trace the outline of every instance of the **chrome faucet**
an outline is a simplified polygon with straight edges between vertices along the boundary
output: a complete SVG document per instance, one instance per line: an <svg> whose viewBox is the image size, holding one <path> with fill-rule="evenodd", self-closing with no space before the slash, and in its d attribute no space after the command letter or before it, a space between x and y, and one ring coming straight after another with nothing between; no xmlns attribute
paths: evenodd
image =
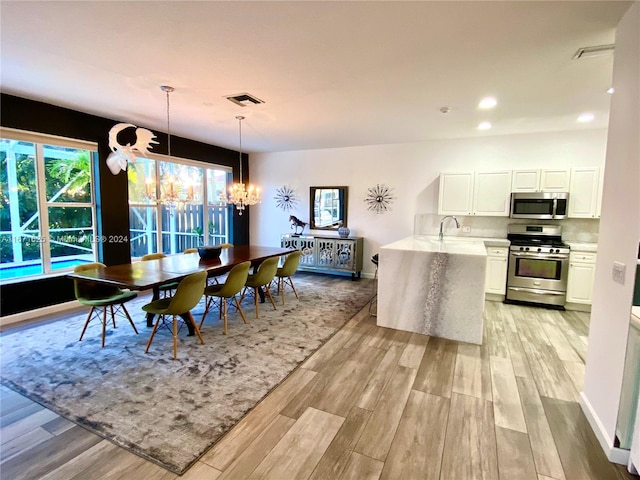
<svg viewBox="0 0 640 480"><path fill-rule="evenodd" d="M438 236L440 241L442 241L444 236L443 233L443 226L444 222L447 218L451 218L455 221L456 227L456 228L460 228L460 224L455 216L446 216L441 219L440 223L439 234Z"/></svg>

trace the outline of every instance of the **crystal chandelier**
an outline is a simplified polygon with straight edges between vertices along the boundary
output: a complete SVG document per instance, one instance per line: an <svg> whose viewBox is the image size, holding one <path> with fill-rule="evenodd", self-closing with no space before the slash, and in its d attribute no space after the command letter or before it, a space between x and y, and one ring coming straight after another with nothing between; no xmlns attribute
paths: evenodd
<svg viewBox="0 0 640 480"><path fill-rule="evenodd" d="M235 117L239 122L239 183L234 183L228 190L228 194L222 193L220 197L220 201L236 205L239 215L241 215L247 206L254 205L261 202L261 197L260 188L250 184L246 188L243 182L242 157L242 130L241 123L245 116L237 116Z"/></svg>
<svg viewBox="0 0 640 480"><path fill-rule="evenodd" d="M194 201L194 188L192 184L188 184L186 193L180 192L181 188L176 183L176 177L170 176L160 184L161 194L160 201L168 206L172 210L180 203L188 203ZM172 86L161 86L160 89L166 93L167 113L167 123L168 155L171 159L171 141L170 118L170 107L169 94L175 90ZM145 196L152 201L156 201L156 190L154 182L150 177L145 180Z"/></svg>

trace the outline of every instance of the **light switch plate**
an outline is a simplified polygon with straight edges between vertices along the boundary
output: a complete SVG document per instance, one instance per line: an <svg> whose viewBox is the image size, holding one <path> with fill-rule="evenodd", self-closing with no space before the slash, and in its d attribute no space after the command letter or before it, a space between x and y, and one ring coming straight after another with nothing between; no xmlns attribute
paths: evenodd
<svg viewBox="0 0 640 480"><path fill-rule="evenodd" d="M462 232L465 233L470 233L471 229L471 227L466 225L463 225L462 228Z"/></svg>
<svg viewBox="0 0 640 480"><path fill-rule="evenodd" d="M614 281L623 285L624 285L625 281L626 269L626 265L620 262L614 261L612 271L612 277Z"/></svg>

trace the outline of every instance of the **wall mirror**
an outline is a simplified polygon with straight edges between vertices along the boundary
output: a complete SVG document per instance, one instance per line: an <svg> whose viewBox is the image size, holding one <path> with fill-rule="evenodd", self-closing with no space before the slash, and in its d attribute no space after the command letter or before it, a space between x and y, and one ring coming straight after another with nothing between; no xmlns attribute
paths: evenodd
<svg viewBox="0 0 640 480"><path fill-rule="evenodd" d="M341 224L347 227L347 205L348 187L344 186L311 186L310 191L310 229L337 230Z"/></svg>

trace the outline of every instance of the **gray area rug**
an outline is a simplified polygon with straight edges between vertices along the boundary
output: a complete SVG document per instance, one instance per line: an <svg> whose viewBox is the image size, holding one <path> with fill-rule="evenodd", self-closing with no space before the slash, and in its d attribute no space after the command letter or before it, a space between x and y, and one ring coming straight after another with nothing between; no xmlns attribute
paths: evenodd
<svg viewBox="0 0 640 480"><path fill-rule="evenodd" d="M225 433L302 362L325 342L368 302L372 295L371 280L352 281L348 278L299 273L293 277L301 300L288 291L285 306L276 298L277 312L268 301L260 306L260 318L256 320L252 299L245 299L243 306L249 324L243 324L239 314L232 309L229 320L229 336L223 336L217 310L208 314L202 332L206 345L201 345L195 337L186 337L186 326L181 329L177 360L173 361L171 333L167 329L158 331L148 354L143 352L150 333L140 307L151 299L146 295L126 304L140 333L136 336L126 319L120 319L117 329L109 328L105 348L100 347L100 325L92 321L81 343L78 339L88 310L29 328L9 331L0 336L1 360L0 378L3 384L119 445L178 474L183 473ZM205 307L202 301L192 312L198 322Z"/></svg>

